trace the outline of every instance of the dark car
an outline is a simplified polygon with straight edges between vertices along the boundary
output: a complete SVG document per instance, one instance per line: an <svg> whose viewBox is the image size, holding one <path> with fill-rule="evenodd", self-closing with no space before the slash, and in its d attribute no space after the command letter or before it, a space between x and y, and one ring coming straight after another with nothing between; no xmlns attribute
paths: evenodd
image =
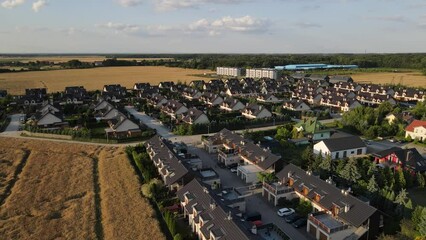
<svg viewBox="0 0 426 240"><path fill-rule="evenodd" d="M226 166L228 167L226 168L230 169L238 167L238 164L236 163L234 163Z"/></svg>
<svg viewBox="0 0 426 240"><path fill-rule="evenodd" d="M285 220L287 223L292 223L300 219L301 217L299 214L295 213L291 215L286 217Z"/></svg>
<svg viewBox="0 0 426 240"><path fill-rule="evenodd" d="M261 220L261 218L262 218L260 213L258 212L251 212L253 213L249 213L245 216L244 220L246 221L250 221L251 222Z"/></svg>
<svg viewBox="0 0 426 240"><path fill-rule="evenodd" d="M307 218L301 218L299 219L292 224L295 228L299 228L305 226L306 226L307 222Z"/></svg>

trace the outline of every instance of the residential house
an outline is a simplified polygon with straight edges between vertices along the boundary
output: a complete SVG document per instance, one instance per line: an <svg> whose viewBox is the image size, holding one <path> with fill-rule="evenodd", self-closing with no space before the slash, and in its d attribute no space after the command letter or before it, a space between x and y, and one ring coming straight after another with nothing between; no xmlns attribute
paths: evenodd
<svg viewBox="0 0 426 240"><path fill-rule="evenodd" d="M168 115L173 119L177 119L177 116L182 114L188 111L188 108L183 104L175 100L168 100L161 108L161 112L162 112Z"/></svg>
<svg viewBox="0 0 426 240"><path fill-rule="evenodd" d="M282 164L281 157L272 153L269 149L260 147L260 146L248 140L237 134L233 133L226 129L224 129L214 135L203 139L202 143L204 147L209 153L218 153L218 163L226 165L239 164L237 171L238 176L247 183L258 182L257 173L264 172L274 172L280 169Z"/></svg>
<svg viewBox="0 0 426 240"><path fill-rule="evenodd" d="M158 86L160 89L170 89L175 85L174 82L170 81L166 81L164 82L160 82Z"/></svg>
<svg viewBox="0 0 426 240"><path fill-rule="evenodd" d="M262 195L275 205L278 203L278 199L283 198L289 199L298 198L308 201L313 205L313 213L308 214L308 220L306 230L312 237L319 240L346 239L376 239L379 234L381 226L383 228L382 217L379 211L365 202L351 195L351 189L340 189L336 187L331 179L324 181L310 171L306 171L292 164L288 164L276 175L279 181L274 183L263 183L263 190Z"/></svg>
<svg viewBox="0 0 426 240"><path fill-rule="evenodd" d="M25 89L25 95L20 98L20 102L22 105L29 106L33 106L45 104L48 101L47 90L46 88L34 88L30 89Z"/></svg>
<svg viewBox="0 0 426 240"><path fill-rule="evenodd" d="M157 168L158 172L162 179L165 185L171 190L176 191L182 188L186 184L190 182L193 178L188 169L184 165L182 161L178 158L173 150L173 144L169 141L165 139L158 135L156 135L144 143L146 150L154 164Z"/></svg>
<svg viewBox="0 0 426 240"><path fill-rule="evenodd" d="M384 166L388 166L391 168L396 170L401 168L414 174L419 172L422 173L426 171L426 159L423 158L417 150L416 148L402 149L398 147L395 147L388 149L372 154L375 158L375 162Z"/></svg>
<svg viewBox="0 0 426 240"><path fill-rule="evenodd" d="M182 93L183 97L184 97L189 100L196 100L200 98L202 94L201 92L196 89L192 88L185 88Z"/></svg>
<svg viewBox="0 0 426 240"><path fill-rule="evenodd" d="M308 79L312 81L327 82L329 81L330 77L327 75L325 75L313 74L309 76Z"/></svg>
<svg viewBox="0 0 426 240"><path fill-rule="evenodd" d="M401 119L401 114L390 113L386 115L385 120L387 120L390 125L391 125L396 122L398 122L399 119Z"/></svg>
<svg viewBox="0 0 426 240"><path fill-rule="evenodd" d="M215 93L219 93L225 90L225 85L223 81L219 79L213 79L209 81L210 82L204 84L203 89L204 91L209 92Z"/></svg>
<svg viewBox="0 0 426 240"><path fill-rule="evenodd" d="M316 141L330 138L331 134L331 130L327 128L323 125L321 123L316 117L311 117L313 118L305 118L298 122L294 127L297 131L303 133L304 136L314 141Z"/></svg>
<svg viewBox="0 0 426 240"><path fill-rule="evenodd" d="M189 86L192 88L200 90L203 89L204 84L205 86L205 81L203 80L194 80L190 82Z"/></svg>
<svg viewBox="0 0 426 240"><path fill-rule="evenodd" d="M272 94L270 93L266 94L263 94L258 96L257 99L258 102L267 103L278 103L283 101L281 100Z"/></svg>
<svg viewBox="0 0 426 240"><path fill-rule="evenodd" d="M209 92L205 92L201 95L200 100L200 101L208 105L209 106L217 106L223 103L223 99L220 95L213 93Z"/></svg>
<svg viewBox="0 0 426 240"><path fill-rule="evenodd" d="M151 87L150 83L135 83L133 87L133 90L139 91L143 91L151 88Z"/></svg>
<svg viewBox="0 0 426 240"><path fill-rule="evenodd" d="M192 125L197 124L209 124L210 122L206 114L202 111L195 108L190 108L189 110L182 114L182 119L181 117L182 122Z"/></svg>
<svg viewBox="0 0 426 240"><path fill-rule="evenodd" d="M337 159L349 157L353 157L363 155L365 155L367 151L367 148L364 142L360 137L356 136L348 136L350 137L335 138L331 138L323 140L318 143L314 144L313 150L314 154L320 154L324 157L330 154L332 159Z"/></svg>
<svg viewBox="0 0 426 240"><path fill-rule="evenodd" d="M133 122L124 115L120 113L114 118L108 121L109 126L110 127L105 129L105 132L107 137L111 137L119 139L123 138L136 137L141 135L141 130L139 126L135 123Z"/></svg>
<svg viewBox="0 0 426 240"><path fill-rule="evenodd" d="M419 139L417 140L422 141L426 140L426 121L417 120L413 120L405 129L406 134L405 135L406 138L410 137L412 139Z"/></svg>
<svg viewBox="0 0 426 240"><path fill-rule="evenodd" d="M109 107L110 108L114 108L114 106L112 104L105 100L101 98L100 98L97 103L91 106L91 107L95 112L98 111L105 109Z"/></svg>
<svg viewBox="0 0 426 240"><path fill-rule="evenodd" d="M329 78L329 82L333 84L337 84L342 82L343 83L353 83L353 80L351 76L342 76L334 75L336 76L332 76Z"/></svg>
<svg viewBox="0 0 426 240"><path fill-rule="evenodd" d="M229 97L225 97L222 103L221 105L220 103L220 109L230 112L235 111L239 111L245 108L245 105L239 101L240 100Z"/></svg>
<svg viewBox="0 0 426 240"><path fill-rule="evenodd" d="M50 104L46 104L36 112L31 118L31 121L32 119L34 125L40 128L58 129L63 128L68 126L68 122L63 121L63 113L59 110L57 106L54 106Z"/></svg>
<svg viewBox="0 0 426 240"><path fill-rule="evenodd" d="M103 99L114 102L119 102L127 96L127 91L125 87L123 87L119 84L113 84L111 85L104 85L103 90L101 94Z"/></svg>
<svg viewBox="0 0 426 240"><path fill-rule="evenodd" d="M159 108L161 107L169 101L163 96L159 94L156 94L152 96L147 98L147 104L157 108Z"/></svg>
<svg viewBox="0 0 426 240"><path fill-rule="evenodd" d="M287 101L283 103L283 108L292 111L310 111L311 109L308 104L306 104L303 100L293 99L294 100Z"/></svg>
<svg viewBox="0 0 426 240"><path fill-rule="evenodd" d="M249 104L248 103L242 111L242 115L248 119L260 119L272 117L272 113L267 109L264 106L253 103Z"/></svg>
<svg viewBox="0 0 426 240"><path fill-rule="evenodd" d="M397 91L394 92L394 95L395 99L399 99L398 100L407 102L412 101L417 101L424 102L426 98L426 95L424 90L415 89L411 88L406 88L408 89L401 89Z"/></svg>
<svg viewBox="0 0 426 240"><path fill-rule="evenodd" d="M376 106L381 104L385 102L388 102L392 105L396 105L397 102L396 101L392 96L388 95L384 95L373 93L366 93L360 92L362 93L358 93L357 97L356 97L358 101L362 104L369 106Z"/></svg>
<svg viewBox="0 0 426 240"><path fill-rule="evenodd" d="M225 239L240 240L263 239L256 235L256 226L250 222L242 221L240 205L245 205L244 198L237 198L227 199L228 191L218 192L214 190L194 179L179 190L176 193L180 201L184 218L188 220L188 224L198 239L202 240ZM233 197L233 194L228 195Z"/></svg>
<svg viewBox="0 0 426 240"><path fill-rule="evenodd" d="M64 92L62 94L60 102L61 105L70 104L82 104L85 102L89 101L90 99L85 88L82 86L73 86L69 87L66 87Z"/></svg>

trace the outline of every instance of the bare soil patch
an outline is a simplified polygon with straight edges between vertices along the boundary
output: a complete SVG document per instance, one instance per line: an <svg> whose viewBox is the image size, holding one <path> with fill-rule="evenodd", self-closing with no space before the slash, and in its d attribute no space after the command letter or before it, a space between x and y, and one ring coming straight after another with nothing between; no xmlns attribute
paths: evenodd
<svg viewBox="0 0 426 240"><path fill-rule="evenodd" d="M421 87L426 88L426 77L419 72L406 72L402 73L394 72L380 72L378 73L366 73L356 74L352 76L355 82L363 83L386 84L399 84L412 87Z"/></svg>

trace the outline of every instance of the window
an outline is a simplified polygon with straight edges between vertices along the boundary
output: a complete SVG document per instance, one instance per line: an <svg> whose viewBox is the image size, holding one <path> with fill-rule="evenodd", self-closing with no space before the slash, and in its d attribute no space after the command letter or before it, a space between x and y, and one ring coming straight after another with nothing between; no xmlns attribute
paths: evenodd
<svg viewBox="0 0 426 240"><path fill-rule="evenodd" d="M335 157L335 158L339 158L339 152L336 152Z"/></svg>
<svg viewBox="0 0 426 240"><path fill-rule="evenodd" d="M362 153L362 149L357 149L357 155L361 155Z"/></svg>
<svg viewBox="0 0 426 240"><path fill-rule="evenodd" d="M351 151L351 154L354 154L355 152L356 151Z"/></svg>

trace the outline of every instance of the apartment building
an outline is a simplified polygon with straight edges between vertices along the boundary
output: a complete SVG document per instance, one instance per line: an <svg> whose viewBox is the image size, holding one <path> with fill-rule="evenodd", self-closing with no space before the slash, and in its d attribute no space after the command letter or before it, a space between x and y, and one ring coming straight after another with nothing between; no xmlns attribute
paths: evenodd
<svg viewBox="0 0 426 240"><path fill-rule="evenodd" d="M243 69L239 68L231 67L217 67L217 75L229 76L236 77L241 77L242 75Z"/></svg>

